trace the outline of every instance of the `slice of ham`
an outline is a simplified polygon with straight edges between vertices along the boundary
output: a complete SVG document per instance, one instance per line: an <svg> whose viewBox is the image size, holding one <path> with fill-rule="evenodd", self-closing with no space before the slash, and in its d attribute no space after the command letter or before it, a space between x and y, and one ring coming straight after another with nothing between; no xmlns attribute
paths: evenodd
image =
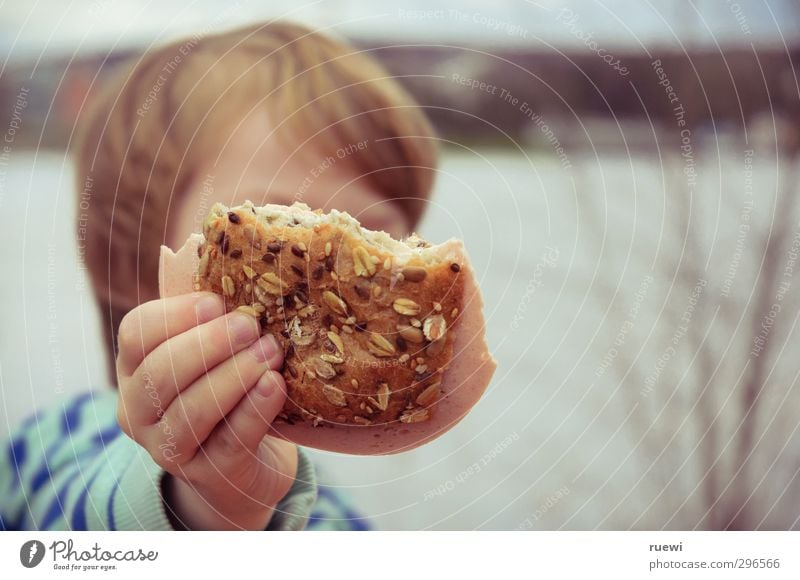
<svg viewBox="0 0 800 580"><path fill-rule="evenodd" d="M464 275L464 308L451 332L455 333L453 357L442 378L442 395L430 420L423 422L409 424L397 422L389 425L316 427L307 422L291 424L274 422L270 434L304 446L329 451L361 455L376 455L396 453L413 449L440 436L457 424L478 401L486 389L496 368L496 362L489 352L484 335L483 301L475 280L475 275L459 241L454 240L438 246L446 254L461 255L461 271ZM176 253L166 246L161 247L159 270L159 291L162 298L193 292L193 281L198 265L197 248L204 238L198 234L192 234L181 249Z"/></svg>

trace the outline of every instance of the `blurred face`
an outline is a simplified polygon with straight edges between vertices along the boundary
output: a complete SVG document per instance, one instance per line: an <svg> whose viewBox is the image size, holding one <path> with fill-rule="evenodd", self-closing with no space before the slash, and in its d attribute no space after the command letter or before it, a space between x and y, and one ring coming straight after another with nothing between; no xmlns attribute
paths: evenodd
<svg viewBox="0 0 800 580"><path fill-rule="evenodd" d="M227 142L221 140L218 154L209 158L201 167L170 218L167 244L177 249L191 233L201 231L202 220L212 205L217 202L230 206L238 205L248 199L258 206L267 203L289 205L296 201L304 202L313 209L336 209L353 215L365 228L385 231L395 237L402 237L409 234L409 226L403 213L394 204L369 187L368 180L360 178L358 168L350 159L357 144L341 146L338 154L328 155L310 146L298 148L285 146L275 137L266 138L271 127L266 111L258 111L249 116L235 131Z"/></svg>

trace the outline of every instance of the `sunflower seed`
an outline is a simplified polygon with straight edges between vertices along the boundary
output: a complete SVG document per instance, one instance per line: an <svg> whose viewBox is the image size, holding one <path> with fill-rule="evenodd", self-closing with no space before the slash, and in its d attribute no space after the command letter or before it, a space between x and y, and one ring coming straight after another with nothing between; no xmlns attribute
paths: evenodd
<svg viewBox="0 0 800 580"><path fill-rule="evenodd" d="M331 255L332 247L331 243L329 240L325 245L324 249L324 253L326 257Z"/></svg>
<svg viewBox="0 0 800 580"><path fill-rule="evenodd" d="M283 282L279 276L272 272L266 272L257 279L257 285L270 294L277 296L281 296L287 294L289 289L287 285Z"/></svg>
<svg viewBox="0 0 800 580"><path fill-rule="evenodd" d="M387 383L381 383L377 394L375 399L376 405L381 411L385 411L388 407L389 401L391 395L391 391Z"/></svg>
<svg viewBox="0 0 800 580"><path fill-rule="evenodd" d="M410 282L417 283L421 282L425 279L427 275L427 271L423 268L419 267L405 267L402 271L405 280Z"/></svg>
<svg viewBox="0 0 800 580"><path fill-rule="evenodd" d="M393 308L398 314L409 316L415 316L419 314L421 310L420 306L412 300L405 298L397 298L393 303Z"/></svg>
<svg viewBox="0 0 800 580"><path fill-rule="evenodd" d="M345 302L338 296L331 291L327 290L323 292L322 298L325 302L334 312L343 316L347 316L347 306Z"/></svg>
<svg viewBox="0 0 800 580"><path fill-rule="evenodd" d="M371 257L367 250L361 246L357 246L353 251L353 263L355 274L362 277L372 277L376 272L376 268L374 263L372 262Z"/></svg>
<svg viewBox="0 0 800 580"><path fill-rule="evenodd" d="M344 359L338 356L333 355L324 353L319 356L323 361L332 364L340 364L344 363Z"/></svg>
<svg viewBox="0 0 800 580"><path fill-rule="evenodd" d="M400 421L404 423L414 423L423 422L428 420L430 415L427 409L415 409L407 412L400 416Z"/></svg>
<svg viewBox="0 0 800 580"><path fill-rule="evenodd" d="M436 341L440 339L445 335L447 328L446 322L443 316L439 315L435 315L427 318L424 323L423 331L426 338L431 341Z"/></svg>
<svg viewBox="0 0 800 580"><path fill-rule="evenodd" d="M390 270L392 266L392 261L391 257L387 257L383 264L383 268L386 270Z"/></svg>
<svg viewBox="0 0 800 580"><path fill-rule="evenodd" d="M243 265L242 269L247 278L252 280L257 274L255 270L249 266L247 265Z"/></svg>
<svg viewBox="0 0 800 580"><path fill-rule="evenodd" d="M347 403L345 395L341 390L334 386L329 384L324 384L322 388L322 392L328 402L337 407L343 407L347 406Z"/></svg>
<svg viewBox="0 0 800 580"><path fill-rule="evenodd" d="M317 359L312 359L311 364L312 368L316 375L324 379L333 379L336 375L336 371L332 365L328 362L319 358L315 358Z"/></svg>
<svg viewBox="0 0 800 580"><path fill-rule="evenodd" d="M419 394L415 400L416 404L423 407L426 407L435 402L438 398L441 383L437 382L428 386Z"/></svg>
<svg viewBox="0 0 800 580"><path fill-rule="evenodd" d="M395 355L396 350L393 344L383 336L379 334L372 334L367 342L368 349L372 354L378 357L387 357Z"/></svg>
<svg viewBox="0 0 800 580"><path fill-rule="evenodd" d="M400 363L404 363L410 360L410 355L406 353L400 356L399 361Z"/></svg>
<svg viewBox="0 0 800 580"><path fill-rule="evenodd" d="M260 286L256 285L254 289L255 296L258 301L266 306L273 306L274 302L273 298L262 288Z"/></svg>
<svg viewBox="0 0 800 580"><path fill-rule="evenodd" d="M353 417L353 421L357 424L363 425L368 426L366 425L371 425L372 423L369 419L356 415L354 416Z"/></svg>
<svg viewBox="0 0 800 580"><path fill-rule="evenodd" d="M247 305L241 305L236 308L236 311L238 311L253 317L258 318L260 314L256 309L251 306Z"/></svg>
<svg viewBox="0 0 800 580"><path fill-rule="evenodd" d="M306 318L312 314L315 310L315 309L313 305L308 305L298 310L298 315L302 318Z"/></svg>
<svg viewBox="0 0 800 580"><path fill-rule="evenodd" d="M225 275L227 276L223 276L221 281L224 294L229 297L234 297L236 290L235 285L233 279L229 276Z"/></svg>
<svg viewBox="0 0 800 580"><path fill-rule="evenodd" d="M260 314L263 314L266 310L265 306L262 304L257 302L252 304L251 303L251 308Z"/></svg>
<svg viewBox="0 0 800 580"><path fill-rule="evenodd" d="M344 346L343 342L341 338L338 334L331 332L327 332L327 337L330 341L335 347L340 357L344 354Z"/></svg>
<svg viewBox="0 0 800 580"><path fill-rule="evenodd" d="M398 332L402 338L408 341L416 344L420 344L424 341L424 337L422 331L418 328L412 326L406 325L398 325Z"/></svg>

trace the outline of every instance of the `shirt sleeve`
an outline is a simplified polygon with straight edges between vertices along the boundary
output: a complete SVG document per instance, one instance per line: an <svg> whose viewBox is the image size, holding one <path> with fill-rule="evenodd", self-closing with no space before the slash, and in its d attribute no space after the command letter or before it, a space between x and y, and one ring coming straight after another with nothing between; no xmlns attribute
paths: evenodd
<svg viewBox="0 0 800 580"><path fill-rule="evenodd" d="M0 530L173 530L164 505L161 485L165 473L143 448L122 433L116 422L116 391L85 393L46 413L30 418L19 427L1 448L5 451L0 459ZM317 484L313 466L304 451L298 448L298 469L295 482L277 506L266 530L300 530L306 526L317 495Z"/></svg>

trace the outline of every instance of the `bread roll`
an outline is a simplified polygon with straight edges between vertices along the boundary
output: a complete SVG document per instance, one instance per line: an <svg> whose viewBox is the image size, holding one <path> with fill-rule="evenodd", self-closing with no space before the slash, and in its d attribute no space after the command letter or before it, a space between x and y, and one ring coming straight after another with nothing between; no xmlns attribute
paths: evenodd
<svg viewBox="0 0 800 580"><path fill-rule="evenodd" d="M258 318L264 333L273 333L285 351L283 373L287 386L287 402L272 427L273 435L313 448L356 454L383 454L408 450L437 437L457 423L480 398L497 366L485 344L481 297L462 243L455 239L434 247L416 236L398 242L385 233L366 230L350 215L334 210L329 213L313 212L305 205L255 207L249 202L231 209L216 203L203 225L203 235L193 235L176 255L163 246L160 267L161 297L201 290L221 294L228 310L236 309Z"/></svg>

